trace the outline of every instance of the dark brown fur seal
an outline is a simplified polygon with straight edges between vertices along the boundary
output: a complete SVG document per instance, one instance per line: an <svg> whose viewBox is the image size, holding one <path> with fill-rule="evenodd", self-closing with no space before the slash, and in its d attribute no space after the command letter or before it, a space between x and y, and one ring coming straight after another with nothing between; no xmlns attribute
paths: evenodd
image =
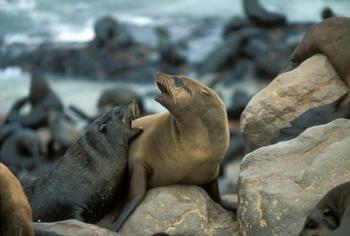
<svg viewBox="0 0 350 236"><path fill-rule="evenodd" d="M19 127L18 126L9 124L4 126L5 127L0 127L0 159L17 177L19 173L24 170L31 170L35 168L42 160L44 155L43 146L39 137L36 132L32 131L32 130Z"/></svg>
<svg viewBox="0 0 350 236"><path fill-rule="evenodd" d="M307 32L290 57L285 67L282 72L290 71L300 65L304 61L310 57L318 53L326 55L334 67L336 71L350 89L350 24L350 18L346 17L333 17L319 23L311 28L309 32Z"/></svg>
<svg viewBox="0 0 350 236"><path fill-rule="evenodd" d="M148 188L176 184L192 184L202 186L215 201L222 203L218 190L218 184L217 179L219 171L219 164L228 148L229 134L227 116L224 104L215 92L203 84L184 76L175 76L159 73L154 78L161 93L154 98L170 112L146 116L132 122L134 127L141 127L145 130L130 146L128 167L130 178L127 202L117 221L113 226L113 230L118 230L126 219L142 200Z"/></svg>
<svg viewBox="0 0 350 236"><path fill-rule="evenodd" d="M90 125L85 134L67 150L66 154L61 158L52 172L45 176L42 176L33 183L25 187L25 191L32 207L34 221L49 222L70 219L77 219L85 222L92 223L96 221L108 211L112 207L117 197L117 192L118 188L126 169L127 163L129 142L141 132L141 129L131 128L131 121L138 116L138 111L136 103L134 102L127 105L116 107L111 111L102 115Z"/></svg>
<svg viewBox="0 0 350 236"><path fill-rule="evenodd" d="M0 163L0 217L1 221L0 226L0 235L5 236L34 236L32 225L32 214L31 209L26 196L23 191L22 187L20 183L17 179L6 166Z"/></svg>
<svg viewBox="0 0 350 236"><path fill-rule="evenodd" d="M313 209L310 214L306 219L304 226L299 236L348 236L350 233L350 181L337 186L328 192Z"/></svg>
<svg viewBox="0 0 350 236"><path fill-rule="evenodd" d="M7 117L6 123L17 123L24 127L32 128L34 129L45 126L47 124L48 112L49 110L53 110L63 112L63 105L59 98L49 86L46 80L37 72L33 72L31 79L30 91L29 96L20 99L13 104ZM31 107L30 113L25 114L21 114L21 110L28 102Z"/></svg>
<svg viewBox="0 0 350 236"><path fill-rule="evenodd" d="M243 2L243 6L245 13L249 19L252 23L259 26L270 27L284 25L286 22L286 18L285 16L278 13L270 12L266 10L259 4L258 0L242 0Z"/></svg>

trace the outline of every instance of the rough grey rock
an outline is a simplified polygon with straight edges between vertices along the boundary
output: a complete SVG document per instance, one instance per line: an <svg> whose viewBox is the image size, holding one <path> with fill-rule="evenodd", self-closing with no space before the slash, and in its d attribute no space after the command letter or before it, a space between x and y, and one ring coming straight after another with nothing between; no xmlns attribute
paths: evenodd
<svg viewBox="0 0 350 236"><path fill-rule="evenodd" d="M247 145L248 150L254 150L260 147L271 144L271 140L277 137L281 129L290 126L290 122L297 118L303 113L313 108L332 103L349 91L345 84L338 76L333 67L325 56L318 54L307 60L294 70L279 75L265 88L253 97L243 112L241 119L241 130Z"/></svg>
<svg viewBox="0 0 350 236"><path fill-rule="evenodd" d="M238 235L238 225L232 213L225 210L218 204L212 201L205 191L201 188L197 186L176 185L174 186L160 187L149 190L143 202L125 223L119 232L124 235L141 235L145 236L160 232L164 232L171 235L192 236L203 236L208 235L215 236Z"/></svg>
<svg viewBox="0 0 350 236"><path fill-rule="evenodd" d="M296 236L302 228L306 217L315 204L332 188L350 179L350 119L338 119L328 124L310 128L294 139L261 148L245 156L242 162L238 188L239 201L238 220L240 227L240 235L259 236Z"/></svg>
<svg viewBox="0 0 350 236"><path fill-rule="evenodd" d="M58 235L71 236L121 236L120 234L116 233L104 228L99 227L95 225L84 223L77 220L64 220L66 221L61 221L49 223L33 223L34 228L36 232L38 231L42 232L42 235L45 235L44 232L50 233L54 233Z"/></svg>

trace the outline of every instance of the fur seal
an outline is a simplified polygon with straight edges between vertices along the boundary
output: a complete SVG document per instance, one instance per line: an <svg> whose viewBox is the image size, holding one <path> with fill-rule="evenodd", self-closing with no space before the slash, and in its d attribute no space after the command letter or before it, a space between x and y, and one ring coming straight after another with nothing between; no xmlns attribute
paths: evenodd
<svg viewBox="0 0 350 236"><path fill-rule="evenodd" d="M0 128L0 161L7 165L10 170L16 175L20 174L21 171L26 170L31 170L35 168L42 160L44 155L43 146L39 137L35 132L29 129L21 128L15 125L10 124Z"/></svg>
<svg viewBox="0 0 350 236"><path fill-rule="evenodd" d="M94 120L101 114L108 111L114 107L120 105L128 103L134 100L137 102L140 114L144 114L144 106L141 98L133 89L118 87L114 87L116 88L107 89L102 92L98 100L97 105L98 115L92 116L87 114L79 108L73 105L69 106L70 110L76 114L80 118L90 123Z"/></svg>
<svg viewBox="0 0 350 236"><path fill-rule="evenodd" d="M15 102L11 108L6 120L6 123L17 123L25 127L36 129L43 126L47 125L47 111L52 110L63 112L63 105L61 101L51 88L49 86L46 80L37 72L33 72L31 79L30 90L29 96L21 98ZM28 103L30 104L31 108L30 112L27 114L21 114L21 109Z"/></svg>
<svg viewBox="0 0 350 236"><path fill-rule="evenodd" d="M304 226L299 236L310 236L314 235L321 236L348 236L350 231L350 180L334 188L327 193L318 203L314 208L306 219Z"/></svg>
<svg viewBox="0 0 350 236"><path fill-rule="evenodd" d="M127 218L143 199L147 189L155 187L176 184L192 184L202 186L214 200L222 204L226 208L234 208L223 203L218 192L218 181L219 165L228 147L229 141L229 133L227 116L224 104L215 92L203 84L184 76L173 76L158 72L155 77L155 81L161 93L155 97L156 101L167 108L168 112L145 116L134 121L132 126L144 128L143 134L134 140L130 147L128 164L129 172L129 187L127 195L127 201L112 229L118 231Z"/></svg>
<svg viewBox="0 0 350 236"><path fill-rule="evenodd" d="M114 108L109 112L102 115L89 126L85 134L67 150L66 154L60 159L52 172L47 175L42 176L29 185L25 186L25 191L32 207L34 221L49 222L70 219L76 219L85 222L92 223L96 221L108 211L112 207L117 196L117 190L127 167L128 147L131 140L141 133L141 129L131 127L132 120L138 117L138 108L135 102Z"/></svg>
<svg viewBox="0 0 350 236"><path fill-rule="evenodd" d="M282 72L284 72L292 70L298 66L304 61L310 57L318 53L326 55L334 67L336 71L350 89L350 24L350 18L346 17L332 17L321 22L312 27L305 35L304 37L293 52Z"/></svg>
<svg viewBox="0 0 350 236"><path fill-rule="evenodd" d="M245 13L251 22L259 26L265 26L269 27L276 26L284 25L286 22L286 17L283 15L278 13L270 12L266 10L259 4L258 0L242 0L243 2L243 6Z"/></svg>
<svg viewBox="0 0 350 236"><path fill-rule="evenodd" d="M1 201L0 208L0 217L1 221L0 234L3 236L12 236L16 235L27 236L34 236L32 225L32 214L31 209L26 196L23 191L22 187L20 183L17 179L6 166L0 163L0 197Z"/></svg>

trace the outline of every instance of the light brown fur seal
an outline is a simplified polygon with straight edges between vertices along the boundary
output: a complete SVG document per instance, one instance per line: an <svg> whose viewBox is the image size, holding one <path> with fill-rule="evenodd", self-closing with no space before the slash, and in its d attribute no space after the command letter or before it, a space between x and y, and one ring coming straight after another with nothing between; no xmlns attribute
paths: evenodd
<svg viewBox="0 0 350 236"><path fill-rule="evenodd" d="M20 183L17 179L6 166L0 163L0 215L1 222L0 229L0 235L5 236L34 236L32 225L32 214L30 205Z"/></svg>
<svg viewBox="0 0 350 236"><path fill-rule="evenodd" d="M306 33L303 39L298 45L290 57L286 66L282 72L289 71L295 68L304 61L315 54L320 53L326 55L334 67L336 71L350 89L350 18L346 17L333 17L319 23L312 27L310 31Z"/></svg>
<svg viewBox="0 0 350 236"><path fill-rule="evenodd" d="M142 127L144 131L131 145L129 151L129 174L130 178L127 202L112 229L118 230L126 219L143 199L147 189L154 187L175 184L190 184L202 186L214 200L222 204L218 189L217 179L219 171L219 163L223 158L229 143L229 133L227 116L224 104L215 92L203 84L184 76L174 76L161 73L157 73L155 80L161 93L154 98L169 111L143 117L133 121L133 127ZM225 208L234 208L225 204Z"/></svg>

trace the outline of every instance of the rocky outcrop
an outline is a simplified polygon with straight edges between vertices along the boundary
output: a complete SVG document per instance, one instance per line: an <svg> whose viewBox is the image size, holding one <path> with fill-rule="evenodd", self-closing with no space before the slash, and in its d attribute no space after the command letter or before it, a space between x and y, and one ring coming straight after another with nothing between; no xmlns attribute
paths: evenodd
<svg viewBox="0 0 350 236"><path fill-rule="evenodd" d="M120 234L116 233L104 228L99 227L95 225L84 223L77 220L64 220L66 221L61 221L50 223L33 223L34 229L36 233L40 231L40 235L55 235L76 236L121 236Z"/></svg>
<svg viewBox="0 0 350 236"><path fill-rule="evenodd" d="M344 83L339 77L326 57L322 55L315 55L307 60L295 69L289 72L281 74L272 81L269 85L254 96L245 109L241 118L241 130L246 143L249 150L253 150L262 146L269 145L273 139L279 136L281 129L290 126L290 123L305 112L313 108L328 104L333 102L348 92L348 89ZM330 120L325 120L326 124Z"/></svg>
<svg viewBox="0 0 350 236"><path fill-rule="evenodd" d="M124 235L150 235L161 232L165 232L171 235L189 235L193 236L214 235L238 235L238 226L234 218L233 214L225 210L218 204L212 201L205 191L202 188L194 186L183 186L180 185L176 186L161 187L149 190L146 197L142 203L121 228L120 233Z"/></svg>
<svg viewBox="0 0 350 236"><path fill-rule="evenodd" d="M93 45L99 48L105 48L109 49L114 48L131 46L134 42L132 37L126 26L122 24L115 19L109 16L104 16L97 20L94 26L95 36L94 40L92 42Z"/></svg>
<svg viewBox="0 0 350 236"><path fill-rule="evenodd" d="M272 236L296 236L302 228L307 215L316 203L332 188L350 179L350 119L338 119L328 124L314 127L308 129L296 138L292 140L261 148L245 156L242 162L238 188L239 200L238 219L240 226L240 235L259 236L267 235Z"/></svg>

